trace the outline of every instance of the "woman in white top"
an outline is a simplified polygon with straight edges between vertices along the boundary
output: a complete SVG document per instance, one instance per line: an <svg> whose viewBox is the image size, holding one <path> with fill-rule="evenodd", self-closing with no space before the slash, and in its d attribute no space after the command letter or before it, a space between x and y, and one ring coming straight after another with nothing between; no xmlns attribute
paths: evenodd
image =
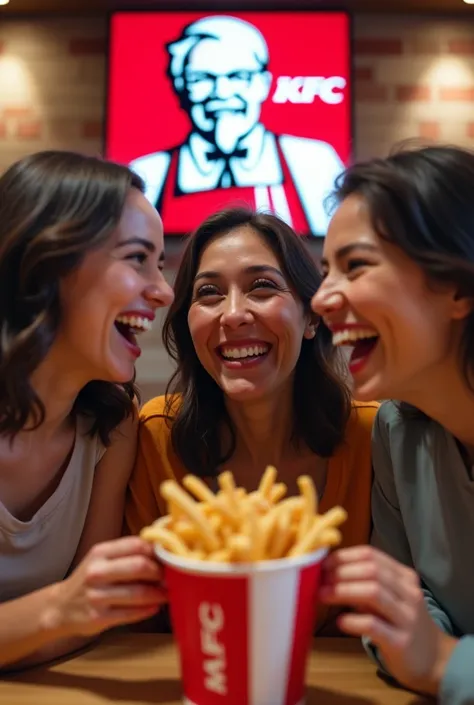
<svg viewBox="0 0 474 705"><path fill-rule="evenodd" d="M68 152L43 152L18 161L0 179L0 667L19 667L70 652L88 638L112 626L142 620L156 612L163 600L159 570L148 546L136 537L121 538L125 493L135 454L136 430L134 368L140 349L135 335L150 328L156 308L169 305L174 295L163 277L163 232L160 217L143 195L143 182L125 167Z"/></svg>

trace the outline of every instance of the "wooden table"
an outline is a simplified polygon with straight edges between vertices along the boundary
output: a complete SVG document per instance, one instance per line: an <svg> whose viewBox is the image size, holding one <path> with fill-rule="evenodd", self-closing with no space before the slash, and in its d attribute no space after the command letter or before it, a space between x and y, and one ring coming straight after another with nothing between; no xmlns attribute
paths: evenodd
<svg viewBox="0 0 474 705"><path fill-rule="evenodd" d="M31 670L21 674L4 676L0 682L0 703L7 705L156 705L180 705L181 692L177 652L171 638L153 634L133 634L115 633L107 636L93 648L59 664ZM308 687L306 705L420 705L431 701L392 687L377 676L375 669L364 653L357 639L321 639L314 640L307 677Z"/></svg>

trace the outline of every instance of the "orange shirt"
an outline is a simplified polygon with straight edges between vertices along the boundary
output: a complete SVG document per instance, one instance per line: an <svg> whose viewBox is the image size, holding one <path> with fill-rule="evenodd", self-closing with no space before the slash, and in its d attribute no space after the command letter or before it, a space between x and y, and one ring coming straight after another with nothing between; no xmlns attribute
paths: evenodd
<svg viewBox="0 0 474 705"><path fill-rule="evenodd" d="M322 513L336 505L344 506L348 514L348 519L342 527L343 540L342 547L368 543L371 525L370 501L372 478L371 455L371 433L373 423L379 404L375 402L363 403L353 402L353 407L346 431L345 439L328 462L326 486L319 506ZM159 396L146 403L140 413L139 442L135 467L130 481L125 514L126 530L135 535L144 527L166 513L166 505L160 494L160 485L166 478L180 481L187 472L173 450L170 431L164 412L165 396ZM318 629L328 624L329 617L334 615L321 606L318 610Z"/></svg>

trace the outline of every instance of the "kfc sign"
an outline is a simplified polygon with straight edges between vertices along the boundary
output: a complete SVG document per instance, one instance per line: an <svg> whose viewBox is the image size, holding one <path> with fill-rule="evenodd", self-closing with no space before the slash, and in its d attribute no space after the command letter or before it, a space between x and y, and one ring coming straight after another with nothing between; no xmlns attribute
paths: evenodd
<svg viewBox="0 0 474 705"><path fill-rule="evenodd" d="M349 22L345 12L245 12L234 14L153 12L116 12L111 22L107 124L107 157L130 165L146 182L146 195L162 215L166 234L188 233L213 211L235 202L246 202L252 207L277 213L302 234L325 235L329 217L324 203L349 158L351 135L350 57Z"/></svg>
<svg viewBox="0 0 474 705"><path fill-rule="evenodd" d="M313 103L317 97L324 103L331 105L340 104L344 99L343 91L347 83L346 79L340 76L335 76L326 78L318 76L300 76L294 77L284 76L280 76L277 80L276 90L272 98L273 103L284 103L289 102L295 104L303 103L308 104Z"/></svg>

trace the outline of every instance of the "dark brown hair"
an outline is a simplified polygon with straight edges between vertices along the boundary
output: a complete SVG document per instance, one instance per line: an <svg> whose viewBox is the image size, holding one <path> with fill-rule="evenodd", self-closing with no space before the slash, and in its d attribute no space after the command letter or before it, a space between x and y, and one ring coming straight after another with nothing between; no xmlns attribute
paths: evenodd
<svg viewBox="0 0 474 705"><path fill-rule="evenodd" d="M61 279L79 266L87 252L105 243L119 222L127 194L132 186L144 192L143 181L125 167L96 158L63 151L47 151L31 155L12 165L0 178L0 434L12 437L25 427L36 428L44 421L45 407L30 384L31 375L46 356L57 334L61 320L59 286ZM132 381L128 384L118 385L103 381L90 381L78 395L73 412L91 416L91 433L98 433L104 443L108 442L111 431L132 412L135 389Z"/></svg>
<svg viewBox="0 0 474 705"><path fill-rule="evenodd" d="M165 411L170 423L173 448L189 471L201 476L213 476L221 464L231 457L235 448L235 430L226 409L222 390L201 365L195 351L187 320L190 306L195 275L203 252L212 239L225 235L238 227L247 226L253 229L274 252L289 283L302 302L305 311L310 312L310 301L322 281L317 267L299 238L290 227L276 216L256 213L246 208L231 208L217 213L206 220L192 235L184 253L175 284L175 299L168 312L163 329L163 342L170 356L177 364L177 368L168 386ZM329 457L343 439L350 410L350 393L334 368L337 354L332 344L329 330L320 322L314 339L303 339L300 355L295 369L293 403L293 440L295 444L302 443L321 456ZM227 448L222 446L222 424L229 429L231 442ZM177 404L176 392L181 395Z"/></svg>
<svg viewBox="0 0 474 705"><path fill-rule="evenodd" d="M338 202L353 194L360 195L368 206L373 228L380 237L400 247L423 271L430 282L456 284L461 295L474 296L474 153L457 147L445 146L429 146L416 149L403 149L384 159L377 159L353 165L342 175L335 195ZM466 318L460 350L460 365L466 384L474 392L474 311ZM409 405L403 404L400 409L407 411Z"/></svg>

